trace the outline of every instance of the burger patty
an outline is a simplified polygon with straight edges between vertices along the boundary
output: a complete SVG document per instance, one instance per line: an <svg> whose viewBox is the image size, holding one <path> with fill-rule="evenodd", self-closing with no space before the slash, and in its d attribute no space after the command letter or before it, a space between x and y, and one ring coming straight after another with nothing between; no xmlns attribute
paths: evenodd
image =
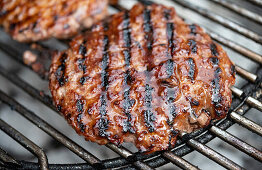
<svg viewBox="0 0 262 170"><path fill-rule="evenodd" d="M50 72L50 87L54 102L58 109L79 134L83 135L87 140L103 144L109 143L120 144L124 142L133 142L140 151L150 152L167 149L175 146L177 136L182 132L189 133L199 128L207 126L212 119L218 120L225 117L231 105L231 92L230 87L235 83L235 71L234 66L221 46L213 42L209 36L196 24L188 25L178 16L173 8L155 4L146 6L138 3L131 10L118 13L93 27L91 31L77 37L71 42L68 50L58 53L53 57Z"/></svg>
<svg viewBox="0 0 262 170"><path fill-rule="evenodd" d="M4 29L11 34L11 35L15 40L23 42L27 42L43 40L51 37L62 38L68 38L74 35L81 29L89 27L94 24L97 20L101 20L106 16L107 12L107 8L108 0L2 0L0 3L0 25L3 25Z"/></svg>

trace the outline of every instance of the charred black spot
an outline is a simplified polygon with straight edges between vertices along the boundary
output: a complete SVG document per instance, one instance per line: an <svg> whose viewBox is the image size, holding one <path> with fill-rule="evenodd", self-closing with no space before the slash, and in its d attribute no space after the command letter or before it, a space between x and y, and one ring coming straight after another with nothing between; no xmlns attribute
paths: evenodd
<svg viewBox="0 0 262 170"><path fill-rule="evenodd" d="M192 53L197 53L197 44L195 40L190 39L188 43L188 44L190 47Z"/></svg>
<svg viewBox="0 0 262 170"><path fill-rule="evenodd" d="M88 76L84 76L80 78L79 82L83 85L90 77Z"/></svg>
<svg viewBox="0 0 262 170"><path fill-rule="evenodd" d="M82 113L83 111L83 101L79 99L76 101L77 111L77 112Z"/></svg>
<svg viewBox="0 0 262 170"><path fill-rule="evenodd" d="M79 59L77 60L78 66L79 69L85 73L86 72L86 68L87 68L85 64L85 60L87 59L84 58Z"/></svg>
<svg viewBox="0 0 262 170"><path fill-rule="evenodd" d="M77 115L77 123L80 123L82 119L82 113L81 113Z"/></svg>
<svg viewBox="0 0 262 170"><path fill-rule="evenodd" d="M38 23L37 21L33 23L32 28L33 29L35 29Z"/></svg>
<svg viewBox="0 0 262 170"><path fill-rule="evenodd" d="M64 23L63 28L66 29L70 28L70 25L69 24L65 24Z"/></svg>
<svg viewBox="0 0 262 170"><path fill-rule="evenodd" d="M125 59L125 63L128 68L130 65L130 50L127 49L123 51Z"/></svg>
<svg viewBox="0 0 262 170"><path fill-rule="evenodd" d="M70 113L66 115L66 119L69 120L71 118L71 114Z"/></svg>
<svg viewBox="0 0 262 170"><path fill-rule="evenodd" d="M81 132L83 132L81 133L85 132L86 127L82 122L78 124L79 127Z"/></svg>
<svg viewBox="0 0 262 170"><path fill-rule="evenodd" d="M133 79L130 73L130 70L127 70L125 73L124 78L124 82L127 84L132 84L130 83L134 80Z"/></svg>
<svg viewBox="0 0 262 170"><path fill-rule="evenodd" d="M235 75L236 71L235 66L233 65L230 66L231 75Z"/></svg>
<svg viewBox="0 0 262 170"><path fill-rule="evenodd" d="M168 19L169 21L170 17L171 10L165 9L164 12L164 16L167 21Z"/></svg>
<svg viewBox="0 0 262 170"><path fill-rule="evenodd" d="M216 57L212 57L209 59L210 61L213 65L214 66L218 66L219 62L219 59Z"/></svg>
<svg viewBox="0 0 262 170"><path fill-rule="evenodd" d="M87 51L86 46L85 48L85 44L80 44L79 49L78 55L79 54L83 56L85 56Z"/></svg>
<svg viewBox="0 0 262 170"><path fill-rule="evenodd" d="M1 12L0 10L0 17L2 17L8 13L6 10L2 10Z"/></svg>
<svg viewBox="0 0 262 170"><path fill-rule="evenodd" d="M188 98L187 96L187 98L192 106L199 106L200 103L196 100L193 98L189 96Z"/></svg>
<svg viewBox="0 0 262 170"><path fill-rule="evenodd" d="M174 137L178 135L178 131L177 130L173 130L172 128L171 132L171 136Z"/></svg>
<svg viewBox="0 0 262 170"><path fill-rule="evenodd" d="M147 46L148 50L152 50L153 38L152 39L153 31L151 20L151 11L149 9L145 8L144 11L144 30L146 34L145 37L147 40Z"/></svg>
<svg viewBox="0 0 262 170"><path fill-rule="evenodd" d="M13 31L15 29L16 25L16 23L11 23L9 26L10 31Z"/></svg>
<svg viewBox="0 0 262 170"><path fill-rule="evenodd" d="M30 27L26 27L21 29L20 28L19 33L23 33L21 32L28 30L29 28Z"/></svg>
<svg viewBox="0 0 262 170"><path fill-rule="evenodd" d="M174 64L173 60L169 59L168 61L167 59L167 63L166 72L169 78L170 77L174 74Z"/></svg>
<svg viewBox="0 0 262 170"><path fill-rule="evenodd" d="M98 122L99 134L100 136L105 137L107 136L107 132L106 131L108 128L109 121L108 120L106 117L101 117Z"/></svg>
<svg viewBox="0 0 262 170"><path fill-rule="evenodd" d="M65 72L65 61L67 57L67 54L65 53L63 53L60 60L61 63L58 67L56 71L55 75L60 86L63 86L65 83L64 70Z"/></svg>
<svg viewBox="0 0 262 170"><path fill-rule="evenodd" d="M167 29L167 33L168 43L168 47L171 48L172 48L173 45L174 47L173 38L173 33L174 27L174 23L167 23L166 25ZM171 51L173 51L172 49Z"/></svg>
<svg viewBox="0 0 262 170"><path fill-rule="evenodd" d="M195 63L193 59L194 58L188 58L187 63L188 61L189 68L188 75L192 81L193 79L194 81L195 73Z"/></svg>
<svg viewBox="0 0 262 170"><path fill-rule="evenodd" d="M211 44L210 45L211 52L213 56L218 56L219 54L217 50L217 48L216 44L213 43Z"/></svg>
<svg viewBox="0 0 262 170"><path fill-rule="evenodd" d="M60 112L62 110L62 106L61 105L57 105L57 110Z"/></svg>
<svg viewBox="0 0 262 170"><path fill-rule="evenodd" d="M195 24L191 24L190 26L189 24L190 32L191 34L196 35L197 34L196 25Z"/></svg>
<svg viewBox="0 0 262 170"><path fill-rule="evenodd" d="M220 82L220 76L221 70L219 67L215 70L215 74L214 77L215 77L212 81L212 88L213 86L212 93L212 103L214 104L215 108L217 108L221 106L220 101L221 103L222 99L220 92L220 85L219 80Z"/></svg>
<svg viewBox="0 0 262 170"><path fill-rule="evenodd" d="M108 21L104 21L103 26L104 31L108 31L109 27L109 25Z"/></svg>
<svg viewBox="0 0 262 170"><path fill-rule="evenodd" d="M58 18L58 16L56 14L54 17L53 15L53 19L55 22Z"/></svg>
<svg viewBox="0 0 262 170"><path fill-rule="evenodd" d="M154 122L156 119L156 118L151 110L145 110L144 113L144 118L146 125L148 128L149 132L154 132L155 128L154 127Z"/></svg>

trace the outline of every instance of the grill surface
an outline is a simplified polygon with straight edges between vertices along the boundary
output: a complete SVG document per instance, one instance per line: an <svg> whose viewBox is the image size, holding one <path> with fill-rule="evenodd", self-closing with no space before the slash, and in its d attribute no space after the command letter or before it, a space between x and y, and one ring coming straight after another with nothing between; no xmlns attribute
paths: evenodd
<svg viewBox="0 0 262 170"><path fill-rule="evenodd" d="M226 130L234 124L238 124L244 127L250 131L262 136L262 128L256 120L250 120L243 115L252 108L262 112L262 105L261 101L262 97L262 56L249 47L238 44L238 41L233 41L219 33L215 33L212 29L206 27L206 31L210 34L212 38L237 54L243 55L248 60L252 60L255 64L256 68L244 69L236 61L237 80L242 78L244 83L235 84L237 85L231 88L234 95L232 105L227 118L219 122L215 122L205 129L201 129L193 133L182 135L177 142L176 147L168 151L158 152L147 155L142 154L138 152L134 153L122 146L118 147L112 144L108 144L105 146L120 155L112 159L101 160L73 141L60 132L50 124L23 105L18 102L5 91L0 90L0 101L4 104L8 105L14 110L53 138L85 161L87 163L75 164L48 164L48 160L46 154L41 147L34 143L23 134L10 125L0 117L0 129L12 138L38 158L38 163L17 160L0 148L0 167L27 169L82 169L105 168L151 169L162 166L170 162L183 169L198 169L197 165L194 165L181 157L193 151L199 152L224 167L230 169L242 169L242 167L230 159L222 155L215 150L206 145L206 143L217 137L257 160L262 162L262 152L249 144L243 141ZM226 30L226 28L246 37L247 41L261 48L262 40L262 36L250 29L247 25L243 26L238 23L228 19L222 15L213 13L211 10L207 10L202 7L202 1L197 5L191 1L173 1L162 1L169 5L175 5L184 10L188 9L201 15L222 26L222 30ZM41 43L42 46L46 46L46 48L38 52L38 64L44 61L45 67L38 69L37 65L28 65L24 64L22 56L24 51L31 48L29 44L23 45L23 50L16 48L16 42L8 43L1 41L0 46L1 51L16 61L29 68L40 76L44 81L47 80L47 70L50 60L50 49L53 49L53 44ZM34 87L21 78L4 67L5 62L0 62L0 75L4 77L13 84L20 88L31 96L58 113L52 103L50 96ZM219 7L223 6L224 10L230 10L239 15L243 16L257 24L261 24L262 20L261 16L227 0L212 0L213 4ZM117 3L111 7L117 10L125 10L126 8ZM262 2L258 0L248 0L252 3L262 7ZM56 48L60 44L64 45L69 41L56 41ZM191 19L191 17L179 12L177 13L186 19ZM202 25L198 21L192 22ZM6 34L1 30L1 35Z"/></svg>

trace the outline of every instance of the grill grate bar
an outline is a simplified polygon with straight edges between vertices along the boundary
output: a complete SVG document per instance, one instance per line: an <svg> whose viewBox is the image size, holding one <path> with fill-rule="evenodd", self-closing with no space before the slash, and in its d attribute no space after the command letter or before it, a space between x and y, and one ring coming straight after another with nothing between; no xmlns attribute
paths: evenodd
<svg viewBox="0 0 262 170"><path fill-rule="evenodd" d="M0 129L10 136L11 137L25 148L38 157L38 161L42 170L48 170L48 161L46 156L43 150L38 146L34 143L19 132L4 121L1 118L0 121Z"/></svg>
<svg viewBox="0 0 262 170"><path fill-rule="evenodd" d="M248 119L243 116L240 115L235 112L231 112L230 114L230 118L231 118L236 122L241 125L254 132L261 136L262 136L262 127L257 124L254 122Z"/></svg>
<svg viewBox="0 0 262 170"><path fill-rule="evenodd" d="M228 8L228 9L233 11L240 15L241 15L250 19L256 22L261 24L262 22L262 17L259 15L250 11L235 4L229 2L225 0L210 0L218 4L223 6L224 7Z"/></svg>
<svg viewBox="0 0 262 170"><path fill-rule="evenodd" d="M193 165L187 161L171 152L172 151L167 151L162 154L164 157L168 159L173 163L183 169L194 170L199 170L199 168Z"/></svg>
<svg viewBox="0 0 262 170"><path fill-rule="evenodd" d="M173 0L172 1L184 7L196 12L201 15L210 19L224 26L241 34L261 44L262 44L262 36L259 35L241 26L234 22L219 15L213 13L205 9L187 2L186 1L176 0L177 1Z"/></svg>
<svg viewBox="0 0 262 170"><path fill-rule="evenodd" d="M56 109L54 105L52 103L51 97L39 91L14 74L10 73L0 66L0 74L7 78L8 79L20 88L21 88L32 96L36 98L42 102L44 104L52 109L57 113L59 114ZM132 153L125 148L123 147L119 148L118 146L112 146L115 144L108 144L110 145L106 145L106 146L122 156L130 160ZM87 156L87 153L89 153L79 146L76 146L72 148L69 148L70 150L73 149L72 151L85 160L83 157L84 155ZM139 166L139 168L148 167L149 170L151 168L144 163L138 161L134 163L135 166ZM69 146L71 145L67 146L69 143L65 141L71 140L63 135L63 137L67 138L60 141L63 144L67 147L71 147ZM97 163L93 164L87 160L86 161L93 165L98 166L99 164ZM56 129L54 129L49 125L54 131ZM73 141L70 141L76 145ZM0 92L0 97L1 95L1 90ZM76 148L80 150L75 150ZM30 115L29 118L27 119L30 119ZM82 157L81 155L82 153Z"/></svg>
<svg viewBox="0 0 262 170"><path fill-rule="evenodd" d="M212 38L213 39L226 46L243 55L254 61L259 63L262 64L262 56L242 46L221 36L220 36L217 34L213 32L208 29L206 29L206 31Z"/></svg>
<svg viewBox="0 0 262 170"><path fill-rule="evenodd" d="M249 72L241 67L236 65L235 66L236 72L242 77L252 82L253 83L255 83L257 79L257 75L254 74Z"/></svg>
<svg viewBox="0 0 262 170"><path fill-rule="evenodd" d="M5 151L0 148L0 160L6 163L10 163L15 165L19 165L17 161Z"/></svg>
<svg viewBox="0 0 262 170"><path fill-rule="evenodd" d="M186 142L187 144L195 149L204 155L221 165L226 168L231 169L235 169L235 170L239 169L243 169L243 168L229 159L225 157L219 153L213 150L207 146L193 139L191 139L187 142Z"/></svg>
<svg viewBox="0 0 262 170"><path fill-rule="evenodd" d="M260 0L247 0L250 1L252 3L262 6L262 1Z"/></svg>
<svg viewBox="0 0 262 170"><path fill-rule="evenodd" d="M247 97L245 102L254 108L259 109L257 110L262 111L262 103L258 100L250 96ZM238 97L238 98L242 98L245 94L244 93L242 90L237 88L233 86L232 88L231 86L231 89L234 95Z"/></svg>
<svg viewBox="0 0 262 170"><path fill-rule="evenodd" d="M135 157L134 156L130 151L125 148L121 146L117 146L111 143L107 144L106 145L106 146L120 155L126 159L130 161L133 161L131 160ZM140 169L144 169L142 170L149 169L154 169L152 168L146 164L140 161L137 161L133 163L134 165Z"/></svg>
<svg viewBox="0 0 262 170"><path fill-rule="evenodd" d="M62 134L46 122L32 112L27 109L16 101L5 94L5 93L0 90L0 100L12 107L24 117L30 121L38 127L54 138L80 157L89 163L94 166L98 166L101 162L100 160L90 153L78 145Z"/></svg>
<svg viewBox="0 0 262 170"><path fill-rule="evenodd" d="M228 143L232 145L238 149L239 149L252 157L258 160L258 161L262 161L262 152L257 149L246 143L229 133L215 126L213 126L208 130L210 131Z"/></svg>

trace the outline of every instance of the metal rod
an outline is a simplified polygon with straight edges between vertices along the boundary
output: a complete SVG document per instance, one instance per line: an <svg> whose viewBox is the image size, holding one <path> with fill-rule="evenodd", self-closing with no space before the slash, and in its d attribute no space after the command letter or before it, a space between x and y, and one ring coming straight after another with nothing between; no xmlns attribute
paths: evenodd
<svg viewBox="0 0 262 170"><path fill-rule="evenodd" d="M250 105L252 107L257 109L262 112L262 103L258 100L250 96L248 96L246 100L246 103ZM244 94L244 92L240 89L237 88L233 86L231 88L232 93L239 98L241 98Z"/></svg>
<svg viewBox="0 0 262 170"><path fill-rule="evenodd" d="M229 1L223 0L212 0L212 1L225 7L237 13L254 21L261 24L262 22L262 17L259 15L250 11L235 4L231 3L227 2Z"/></svg>
<svg viewBox="0 0 262 170"><path fill-rule="evenodd" d="M210 29L205 29L206 31L212 38L213 39L224 45L241 54L253 60L254 61L259 63L262 64L262 56L242 46L228 39L224 38L221 36L220 36L212 31L208 30Z"/></svg>
<svg viewBox="0 0 262 170"><path fill-rule="evenodd" d="M262 6L262 1L260 0L247 0L251 2L251 3L255 3L254 4Z"/></svg>
<svg viewBox="0 0 262 170"><path fill-rule="evenodd" d="M3 92L0 89L0 100L12 107L23 116L34 124L41 129L65 146L84 160L91 164L91 165L98 166L101 162L100 160L93 155L65 136L50 125L32 112L27 109L16 101L8 96Z"/></svg>
<svg viewBox="0 0 262 170"><path fill-rule="evenodd" d="M257 79L257 75L254 74L249 72L241 67L236 65L235 66L236 72L242 77L254 83L254 81L255 83Z"/></svg>
<svg viewBox="0 0 262 170"><path fill-rule="evenodd" d="M243 168L231 160L225 157L219 153L213 150L207 146L193 139L190 139L187 143L187 144L203 154L204 155L216 162L222 166L226 168L231 169L238 170L243 169Z"/></svg>
<svg viewBox="0 0 262 170"><path fill-rule="evenodd" d="M52 109L52 110L57 111L55 107L52 103L52 100L50 96L46 95L42 92L39 91L16 75L16 74L8 72L6 69L1 66L0 67L0 74L5 77L5 78L9 80L18 87L22 89L29 94L35 98L40 101L44 104Z"/></svg>
<svg viewBox="0 0 262 170"><path fill-rule="evenodd" d="M42 149L34 143L19 132L4 121L1 118L0 120L0 129L10 136L11 137L25 148L31 152L33 154L38 157L38 161L40 165L40 169L44 170L48 170L48 161L46 155Z"/></svg>
<svg viewBox="0 0 262 170"><path fill-rule="evenodd" d="M227 132L215 126L213 126L208 130L210 131L228 143L232 145L238 149L244 152L254 158L258 160L258 161L262 161L262 152L248 144L244 142L238 138Z"/></svg>
<svg viewBox="0 0 262 170"><path fill-rule="evenodd" d="M175 154L170 151L167 151L162 154L164 157L168 159L173 163L183 169L192 170L199 170L199 168L193 165L187 161L180 157L175 155Z"/></svg>
<svg viewBox="0 0 262 170"><path fill-rule="evenodd" d="M107 144L106 145L106 146L120 155L126 159L131 161L132 160L134 156L130 151L125 148L121 146L117 146L111 143ZM137 168L142 169L154 169L152 168L146 164L140 161L137 161L133 163Z"/></svg>
<svg viewBox="0 0 262 170"><path fill-rule="evenodd" d="M36 98L42 102L42 103L51 108L57 113L58 113L56 109L52 103L51 97L39 91L24 81L14 74L12 73L8 73L4 68L0 66L0 74L2 75L12 82L20 88L21 88L32 96ZM108 147L119 154L124 157L127 156L126 159L128 160L132 157L132 153L125 148L123 147L119 148L118 146L111 146L115 144L108 144L110 145L105 145ZM72 148L77 149L77 150L72 151L78 155L79 153L82 154L86 155L86 153L89 153L79 146L75 147ZM135 166L139 166L143 165L143 167L150 167L144 163L140 162L141 163L137 162ZM99 166L98 162L93 165L98 166ZM63 139L62 142L61 143L65 145L63 142L65 141ZM130 153L128 154L127 155L127 150ZM69 147L71 146L67 146L65 147ZM75 143L72 141L71 141L71 142ZM70 148L69 148L70 150L72 149Z"/></svg>
<svg viewBox="0 0 262 170"><path fill-rule="evenodd" d="M11 163L17 165L19 165L19 163L11 156L5 151L4 150L0 148L0 160L2 160L4 162Z"/></svg>
<svg viewBox="0 0 262 170"><path fill-rule="evenodd" d="M262 36L259 35L241 26L234 22L219 15L213 13L205 9L187 2L186 1L176 0L171 0L178 4L186 8L188 8L196 12L201 15L206 17L218 23L243 35L261 44L262 44Z"/></svg>
<svg viewBox="0 0 262 170"><path fill-rule="evenodd" d="M262 136L262 127L257 124L254 122L240 115L235 112L232 112L228 115L230 115L230 119L231 118L236 122L241 125L254 132L261 136Z"/></svg>

